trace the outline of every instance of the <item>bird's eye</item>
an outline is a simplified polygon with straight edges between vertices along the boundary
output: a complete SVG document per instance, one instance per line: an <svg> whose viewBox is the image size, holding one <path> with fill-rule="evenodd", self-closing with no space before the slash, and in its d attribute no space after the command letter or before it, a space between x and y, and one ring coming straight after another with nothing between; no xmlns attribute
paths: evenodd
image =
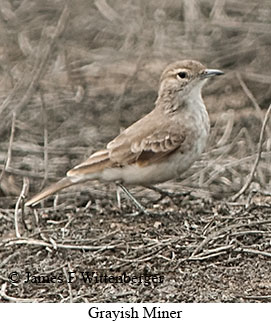
<svg viewBox="0 0 271 323"><path fill-rule="evenodd" d="M177 74L179 78L180 77L182 79L186 78L187 77L187 73L185 72L181 72Z"/></svg>

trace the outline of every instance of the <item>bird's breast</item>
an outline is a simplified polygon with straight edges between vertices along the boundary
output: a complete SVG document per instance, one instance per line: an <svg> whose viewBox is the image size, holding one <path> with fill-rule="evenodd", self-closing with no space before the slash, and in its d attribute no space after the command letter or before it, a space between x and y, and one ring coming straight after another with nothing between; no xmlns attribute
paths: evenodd
<svg viewBox="0 0 271 323"><path fill-rule="evenodd" d="M210 123L208 113L205 105L200 95L199 96L195 96L189 99L187 103L187 109L186 113L187 123L186 123L188 128L190 127L191 132L194 134L194 148L196 152L200 155L203 151L205 149L210 130Z"/></svg>

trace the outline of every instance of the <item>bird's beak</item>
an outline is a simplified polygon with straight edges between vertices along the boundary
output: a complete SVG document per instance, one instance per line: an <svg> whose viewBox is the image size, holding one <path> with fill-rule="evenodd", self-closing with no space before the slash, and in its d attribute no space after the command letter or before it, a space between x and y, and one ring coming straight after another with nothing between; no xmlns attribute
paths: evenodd
<svg viewBox="0 0 271 323"><path fill-rule="evenodd" d="M205 69L202 75L203 78L207 78L218 75L223 75L224 73L223 71L215 69Z"/></svg>

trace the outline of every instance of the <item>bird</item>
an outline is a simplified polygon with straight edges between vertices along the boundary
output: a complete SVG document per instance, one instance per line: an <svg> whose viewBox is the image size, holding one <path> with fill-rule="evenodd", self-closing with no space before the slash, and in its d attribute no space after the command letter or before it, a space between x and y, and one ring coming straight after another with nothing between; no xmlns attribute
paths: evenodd
<svg viewBox="0 0 271 323"><path fill-rule="evenodd" d="M25 202L25 206L34 206L47 197L63 189L73 185L93 180L98 180L102 182L115 182L123 187L127 185L138 185L147 186L160 183L180 177L201 155L205 148L210 130L210 123L208 113L202 97L201 90L206 81L211 77L225 74L220 70L207 68L197 60L182 60L169 64L163 71L160 78L158 94L153 110L121 132L116 138L109 142L105 148L94 153L84 161L67 172L65 177L45 189Z"/></svg>

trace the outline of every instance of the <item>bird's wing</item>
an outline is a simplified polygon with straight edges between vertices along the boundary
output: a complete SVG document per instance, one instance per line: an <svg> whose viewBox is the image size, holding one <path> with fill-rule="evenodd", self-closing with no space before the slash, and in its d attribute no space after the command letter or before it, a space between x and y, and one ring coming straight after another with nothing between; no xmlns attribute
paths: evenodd
<svg viewBox="0 0 271 323"><path fill-rule="evenodd" d="M96 173L103 170L103 169L113 167L114 163L110 160L109 155L109 151L106 149L95 152L94 154L93 154L86 160L73 168L67 172L67 176L73 176L87 174Z"/></svg>
<svg viewBox="0 0 271 323"><path fill-rule="evenodd" d="M189 142L191 141L186 139L190 136L184 124L180 129L180 124L172 122L172 119L167 121L152 111L152 112L129 127L107 145L107 149L99 151L90 156L87 160L71 169L67 174L69 176L81 174L87 174L97 172L109 167L122 167L134 163L142 167L146 166L154 162L162 161L167 156L179 148L184 152L189 149Z"/></svg>
<svg viewBox="0 0 271 323"><path fill-rule="evenodd" d="M116 163L122 165L135 163L138 165L143 167L148 165L162 160L168 155L173 152L184 144L186 137L186 133L185 129L180 130L171 125L170 127L162 129L150 129L147 134L143 137L136 137L132 139L128 137L124 141L122 137L121 140L115 140L113 145L109 145L110 150L109 153L110 159Z"/></svg>

